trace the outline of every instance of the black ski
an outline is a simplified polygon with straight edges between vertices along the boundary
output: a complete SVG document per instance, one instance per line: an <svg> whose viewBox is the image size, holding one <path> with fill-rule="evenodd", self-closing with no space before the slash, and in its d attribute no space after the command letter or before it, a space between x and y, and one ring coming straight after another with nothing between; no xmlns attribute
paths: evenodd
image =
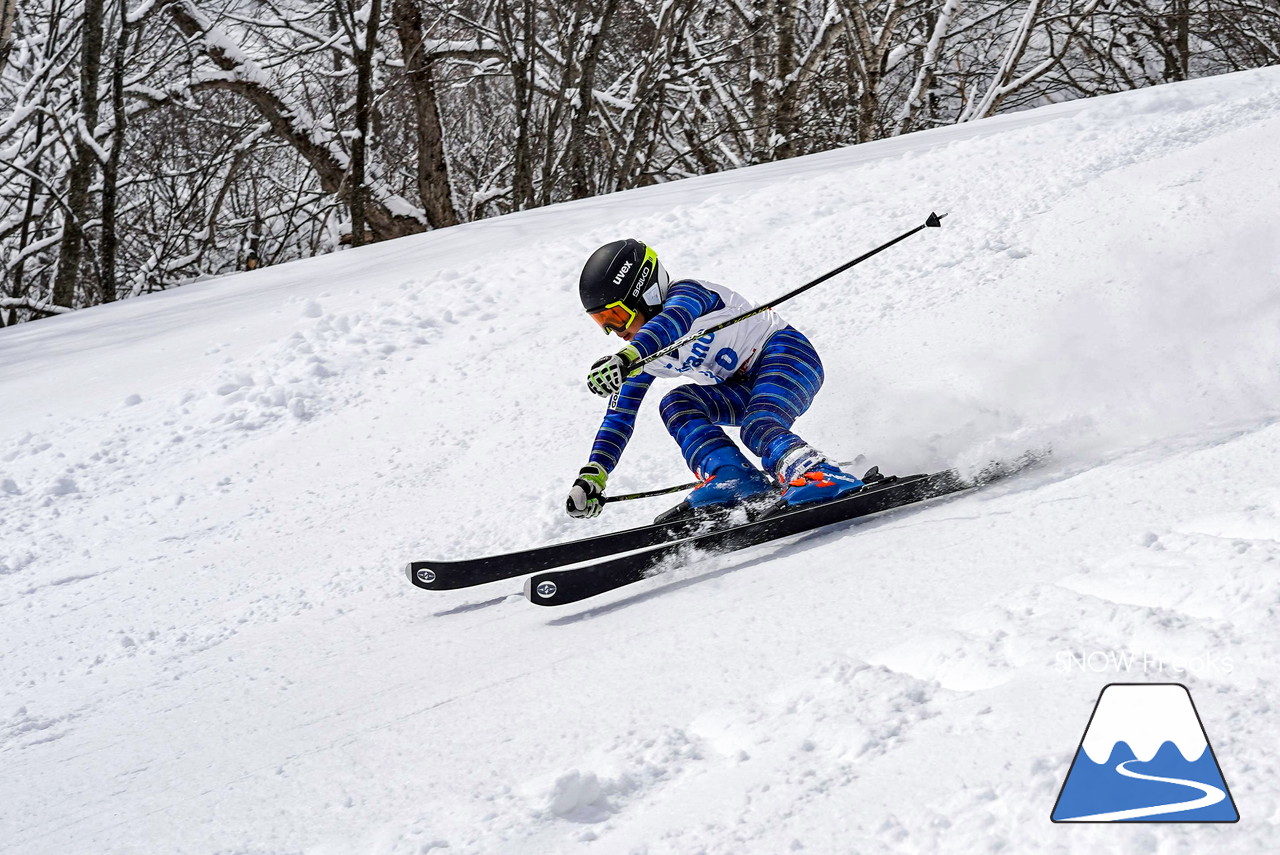
<svg viewBox="0 0 1280 855"><path fill-rule="evenodd" d="M535 604L548 606L568 604L643 580L666 562L701 553L725 553L837 523L882 512L984 485L1023 469L1042 459L1042 455L1025 455L1014 463L992 465L972 479L965 479L954 469L930 475L915 475L878 482L841 499L772 515L756 521L691 536L683 540L657 546L648 550L566 570L538 573L525 581L525 597Z"/></svg>
<svg viewBox="0 0 1280 855"><path fill-rule="evenodd" d="M758 512L755 508L695 513L683 502L660 515L654 524L594 536L573 541L530 548L513 552L470 559L413 561L406 565L407 576L415 586L429 590L449 590L474 586L650 547L681 539L716 528L755 518ZM614 497L612 501L649 497L694 488L696 482L667 489ZM856 466L866 459L859 454L854 461L838 463L841 467ZM775 499L765 498L765 506Z"/></svg>
<svg viewBox="0 0 1280 855"><path fill-rule="evenodd" d="M413 561L406 566L408 579L417 587L429 590L448 590L474 586L654 546L687 538L723 524L730 518L726 515L709 515L693 520L687 519L627 529L568 542L541 546L503 554L451 561L437 560Z"/></svg>

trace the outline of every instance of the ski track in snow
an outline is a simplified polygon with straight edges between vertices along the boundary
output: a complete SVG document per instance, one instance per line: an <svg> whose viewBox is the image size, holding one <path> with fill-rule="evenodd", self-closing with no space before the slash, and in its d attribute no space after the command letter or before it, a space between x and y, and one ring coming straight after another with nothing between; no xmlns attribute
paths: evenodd
<svg viewBox="0 0 1280 855"><path fill-rule="evenodd" d="M1277 733L1280 587L1280 251L1271 210L1279 188L1280 68L1066 105L494 220L0 330L0 841L0 853L587 852L1270 852L1280 832ZM933 209L949 219L781 309L818 344L829 378L800 432L839 458L862 453L888 471L923 471L1053 444L1050 464L981 492L675 569L621 593L549 613L526 605L516 581L432 596L404 582L405 560L505 550L630 525L666 506L659 499L584 522L564 518L560 498L586 454L601 408L581 387L584 367L612 347L577 310L579 264L601 242L632 234L656 246L671 268L770 298L919 222ZM1191 688L1243 819L1234 826L1059 827L1047 819L1101 685L1132 680L1182 681ZM613 482L625 492L689 479L658 419L656 389ZM1070 655L1139 653L1126 670L1070 668Z"/></svg>

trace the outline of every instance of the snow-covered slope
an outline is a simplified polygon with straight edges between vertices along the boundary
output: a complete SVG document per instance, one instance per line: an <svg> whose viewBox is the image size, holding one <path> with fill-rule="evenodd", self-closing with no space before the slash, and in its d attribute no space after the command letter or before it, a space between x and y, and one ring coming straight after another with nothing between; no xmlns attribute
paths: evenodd
<svg viewBox="0 0 1280 855"><path fill-rule="evenodd" d="M0 332L0 853L847 852L1271 852L1280 834L1280 630L1280 242L1274 213L1280 190L1280 67L1054 107L781 163L545 209L193 286ZM564 518L562 497L588 450L602 407L581 385L589 361L613 348L577 307L576 272L592 248L623 235L654 244L671 268L769 298L919 223L933 209L948 220L787 305L782 313L817 342L830 378L801 430L838 458L863 453L889 471L923 471L1052 443L1051 464L982 493L697 564L598 601L551 612L525 604L513 583L434 596L410 587L399 568L410 558L473 555L631 525L666 507L661 499L614 507L591 523ZM1052 826L1048 817L1101 686L1131 680L1187 683L1242 817L1238 825ZM613 485L624 492L688 479L651 401Z"/></svg>

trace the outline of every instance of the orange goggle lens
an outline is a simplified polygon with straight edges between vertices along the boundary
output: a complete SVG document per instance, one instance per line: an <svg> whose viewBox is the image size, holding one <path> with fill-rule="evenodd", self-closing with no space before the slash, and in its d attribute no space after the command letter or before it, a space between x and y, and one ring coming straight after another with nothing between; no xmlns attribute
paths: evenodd
<svg viewBox="0 0 1280 855"><path fill-rule="evenodd" d="M592 318L603 330L607 334L611 332L620 332L630 326L635 319L636 312L628 308L619 301L608 305L602 309L589 313Z"/></svg>

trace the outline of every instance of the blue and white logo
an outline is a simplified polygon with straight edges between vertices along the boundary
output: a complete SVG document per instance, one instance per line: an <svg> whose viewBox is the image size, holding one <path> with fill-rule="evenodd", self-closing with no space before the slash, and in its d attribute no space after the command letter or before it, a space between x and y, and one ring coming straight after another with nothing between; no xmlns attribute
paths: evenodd
<svg viewBox="0 0 1280 855"><path fill-rule="evenodd" d="M1055 822L1236 822L1240 818L1187 687L1175 684L1109 684L1101 693L1050 818Z"/></svg>

